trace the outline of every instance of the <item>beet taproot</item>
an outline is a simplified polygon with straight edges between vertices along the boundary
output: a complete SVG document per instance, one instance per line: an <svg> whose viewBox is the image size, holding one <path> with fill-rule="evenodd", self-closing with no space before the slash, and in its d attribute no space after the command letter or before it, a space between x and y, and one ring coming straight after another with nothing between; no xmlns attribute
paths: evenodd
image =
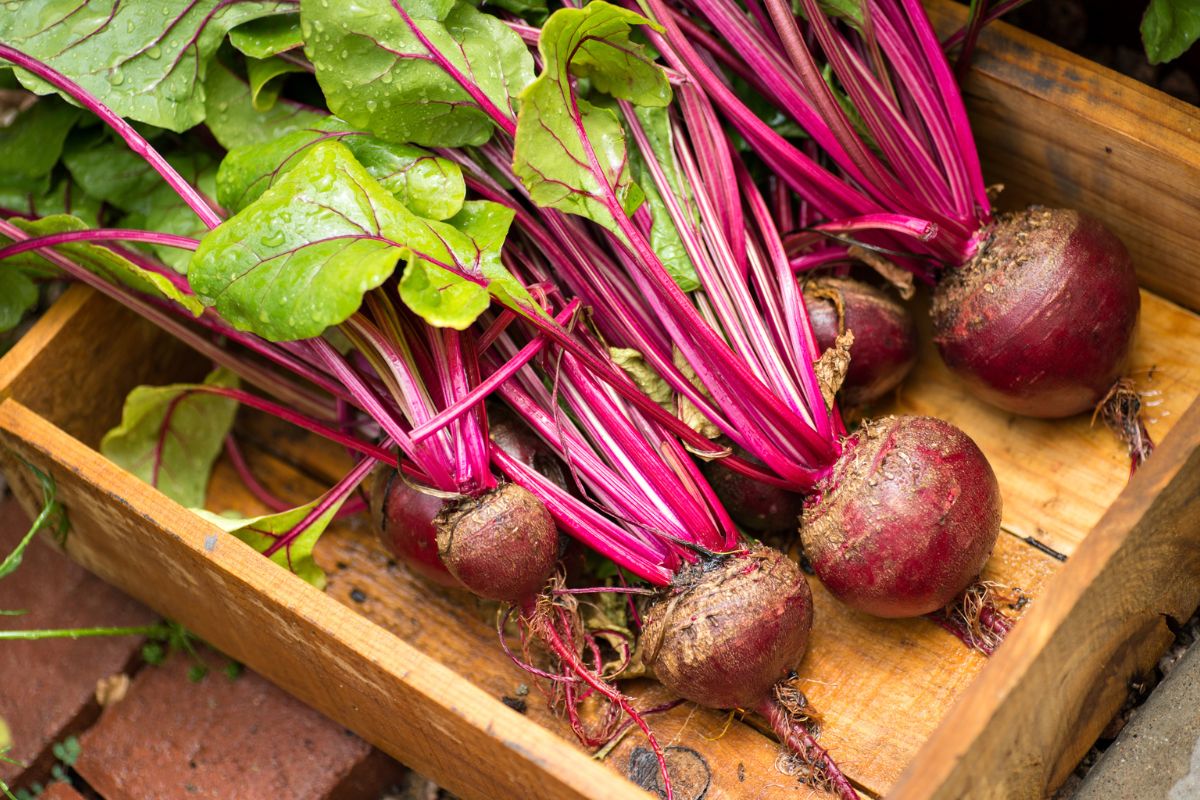
<svg viewBox="0 0 1200 800"><path fill-rule="evenodd" d="M554 521L544 504L528 491L513 483L504 483L495 489L445 506L436 518L438 554L450 573L472 592L483 598L520 604L538 593L545 586L557 563L559 552L559 537Z"/></svg>
<svg viewBox="0 0 1200 800"><path fill-rule="evenodd" d="M907 309L900 301L876 286L849 277L823 276L806 281L803 288L804 300L819 349L823 352L833 347L840 332L848 329L855 338L849 350L850 364L840 391L843 402L850 406L864 405L884 397L901 383L916 362L918 346L915 324Z"/></svg>
<svg viewBox="0 0 1200 800"><path fill-rule="evenodd" d="M936 286L931 310L935 342L944 361L980 397L1008 412L1044 418L1064 417L1091 410L1109 392L1126 367L1140 305L1138 285L1129 253L1120 240L1096 219L1076 211L1033 207L1023 212L999 215L987 243L970 262L948 273Z"/></svg>
<svg viewBox="0 0 1200 800"><path fill-rule="evenodd" d="M881 617L915 617L945 607L976 579L991 552L1000 529L1001 498L995 473L979 448L965 433L944 421L927 417L889 417L864 423L863 428L845 440L842 456L805 508L800 533L804 549L818 577L834 596L854 608Z"/></svg>
<svg viewBox="0 0 1200 800"><path fill-rule="evenodd" d="M377 534L387 550L417 575L441 586L461 588L461 584L447 569L439 557L434 520L448 501L429 493L402 479L396 469L382 465L375 471L370 499L370 516Z"/></svg>

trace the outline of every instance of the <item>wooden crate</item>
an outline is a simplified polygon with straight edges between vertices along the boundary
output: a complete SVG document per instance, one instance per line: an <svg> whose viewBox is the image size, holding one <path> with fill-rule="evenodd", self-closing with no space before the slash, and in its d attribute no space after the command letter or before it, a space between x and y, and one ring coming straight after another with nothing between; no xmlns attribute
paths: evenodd
<svg viewBox="0 0 1200 800"><path fill-rule="evenodd" d="M897 411L938 414L961 426L980 444L998 472L1005 501L1004 530L986 575L1025 590L1033 599L1010 638L989 662L926 621L879 621L845 610L813 582L818 620L802 670L805 691L825 716L824 740L866 797L1036 798L1061 782L1126 697L1129 680L1149 668L1170 639L1169 621L1188 617L1200 599L1200 316L1200 267L1191 255L1200 243L1200 112L1012 29L998 25L987 32L967 90L989 176L1006 181L1005 201L1074 205L1105 217L1130 243L1146 291L1133 369L1143 387L1160 391L1151 429L1160 450L1127 486L1128 461L1110 435L1082 418L1050 423L1006 416L967 397L929 350L896 401ZM198 377L205 365L151 326L85 289L71 290L0 364L0 459L20 498L32 510L41 494L21 460L52 473L71 515L70 556L464 798L649 798L623 778L641 737L628 735L602 764L582 753L534 687L525 717L500 702L531 682L499 653L490 610L469 598L430 591L389 560L360 519L333 526L318 548L317 560L331 574L328 590L318 592L104 460L94 449L133 385ZM703 797L805 798L814 792L775 769L778 746L745 721L687 705L650 718L662 741L701 753L713 775ZM239 425L252 467L262 480L289 499L304 501L339 477L349 464L339 450L244 411ZM213 510L261 511L226 463L218 465L207 503ZM664 700L661 688L646 681L630 688L644 708ZM951 24L961 10L937 3L938 23ZM1026 542L1028 536L1069 557L1065 564Z"/></svg>

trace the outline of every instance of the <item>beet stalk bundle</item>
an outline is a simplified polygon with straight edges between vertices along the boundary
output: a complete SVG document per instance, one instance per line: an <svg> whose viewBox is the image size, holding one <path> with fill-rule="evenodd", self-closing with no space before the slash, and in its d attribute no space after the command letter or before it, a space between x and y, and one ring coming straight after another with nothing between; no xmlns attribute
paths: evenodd
<svg viewBox="0 0 1200 800"><path fill-rule="evenodd" d="M981 397L1011 412L1042 417L1063 417L1091 409L1104 398L1125 368L1140 301L1130 257L1121 242L1098 221L1079 212L1035 207L1016 213L993 213L957 84L918 0L872 0L839 15L811 0L801 2L802 19L785 0L751 0L749 14L731 0L704 2L649 0L676 68L685 69L707 91L722 114L771 169L826 221L790 238L790 244L802 250L828 235L848 236L891 253L920 280L935 283L932 310L936 343L947 364ZM819 149L820 159L791 143L755 115L727 76L731 75L801 127Z"/></svg>

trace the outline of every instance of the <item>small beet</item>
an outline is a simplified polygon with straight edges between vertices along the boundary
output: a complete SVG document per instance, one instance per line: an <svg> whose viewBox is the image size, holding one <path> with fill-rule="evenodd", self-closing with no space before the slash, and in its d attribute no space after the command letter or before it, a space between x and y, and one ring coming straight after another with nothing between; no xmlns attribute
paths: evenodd
<svg viewBox="0 0 1200 800"><path fill-rule="evenodd" d="M798 564L772 548L756 545L745 555L728 557L706 568L697 566L681 573L673 590L650 607L645 618L641 641L643 660L661 683L676 694L711 708L756 708L771 695L772 688L798 666L806 648L812 621L812 595Z"/></svg>
<svg viewBox="0 0 1200 800"><path fill-rule="evenodd" d="M854 341L850 348L850 365L840 391L843 401L850 406L863 405L885 396L901 383L916 362L918 351L915 325L906 307L886 292L872 285L847 277L828 276L806 281L803 291L805 303L818 345L822 352L832 347L843 328L853 333Z"/></svg>
<svg viewBox="0 0 1200 800"><path fill-rule="evenodd" d="M531 493L515 484L507 483L476 497L468 498L446 506L435 520L439 556L451 573L473 593L486 599L518 603L528 600L542 590L555 567L559 553L559 537L554 521L546 507Z"/></svg>
<svg viewBox="0 0 1200 800"><path fill-rule="evenodd" d="M980 397L1009 412L1047 418L1068 416L1093 409L1121 376L1127 361L1140 304L1138 286L1129 253L1118 238L1094 218L1075 211L1033 208L1023 212L999 216L989 242L972 261L943 278L936 288L931 309L935 341L945 362Z"/></svg>
<svg viewBox="0 0 1200 800"><path fill-rule="evenodd" d="M880 617L914 617L943 608L976 579L993 548L1001 522L1001 499L995 474L981 451L965 433L943 421L927 417L890 417L867 423L845 442L842 457L805 511L801 531L803 547L818 577L833 595L852 607Z"/></svg>
<svg viewBox="0 0 1200 800"><path fill-rule="evenodd" d="M434 520L446 504L446 500L421 491L403 480L395 469L382 466L375 471L370 501L370 515L382 543L396 558L421 577L442 586L461 588L461 584L450 573L439 557Z"/></svg>
<svg viewBox="0 0 1200 800"><path fill-rule="evenodd" d="M718 459L701 464L702 472L722 504L736 523L741 527L760 534L794 531L803 508L804 498L800 494L756 480L732 469ZM735 448L735 453L749 461L761 464L759 460L740 448Z"/></svg>
<svg viewBox="0 0 1200 800"><path fill-rule="evenodd" d="M564 490L569 489L566 473L563 463L557 456L537 435L532 429L506 406L498 403L488 405L488 418L489 436L494 443L508 454L522 463L529 466Z"/></svg>

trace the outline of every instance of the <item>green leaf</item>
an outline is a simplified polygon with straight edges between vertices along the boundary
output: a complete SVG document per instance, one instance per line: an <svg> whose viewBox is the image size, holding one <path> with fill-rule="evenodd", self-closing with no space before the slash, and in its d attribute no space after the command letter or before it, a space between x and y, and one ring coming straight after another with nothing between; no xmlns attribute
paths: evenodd
<svg viewBox="0 0 1200 800"><path fill-rule="evenodd" d="M492 135L493 121L462 86L435 61L414 31L414 26L442 56L503 114L515 114L514 97L533 80L533 61L523 41L501 21L465 3L451 0L403 0L400 4L409 16L407 22L389 0L360 0L354 3L331 3L326 0L301 0L301 20L308 54L331 110L357 128L368 130L385 140L443 147L484 144Z"/></svg>
<svg viewBox="0 0 1200 800"><path fill-rule="evenodd" d="M1200 0L1151 0L1141 22L1141 33L1146 52L1151 64L1160 64L1176 59L1190 48L1200 36Z"/></svg>
<svg viewBox="0 0 1200 800"><path fill-rule="evenodd" d="M0 18L0 41L39 59L76 81L120 115L180 132L203 121L205 94L203 83L210 59L230 29L253 19L286 10L291 5L283 0L158 0L154 2L52 0L9 4ZM49 85L20 69L17 75L26 87L43 95L53 91Z"/></svg>
<svg viewBox="0 0 1200 800"><path fill-rule="evenodd" d="M282 59L272 57L265 59L247 58L247 75L251 93L251 105L258 112L269 112L275 104L283 85L283 80L276 80L288 74L304 72L302 67Z"/></svg>
<svg viewBox="0 0 1200 800"><path fill-rule="evenodd" d="M52 169L60 158L67 135L81 114L80 110L56 98L46 98L38 101L22 113L8 126L0 129L0 186L42 194L49 189Z"/></svg>
<svg viewBox="0 0 1200 800"><path fill-rule="evenodd" d="M350 317L361 304L363 293L384 283L403 253L390 237L404 234L402 218L411 216L395 198L376 183L344 146L332 140L314 145L304 158L286 175L251 204L207 235L189 265L189 280L205 305L214 306L227 322L274 341L310 338Z"/></svg>
<svg viewBox="0 0 1200 800"><path fill-rule="evenodd" d="M203 306L195 296L185 294L163 275L144 269L103 246L81 242L58 244L54 249L84 268L112 283L119 283L140 292L176 302L197 316L203 312ZM55 215L36 220L12 219L12 223L33 237L68 231L84 230L89 228L83 221L68 215ZM15 257L14 261L34 267L57 271L40 255L32 251Z"/></svg>
<svg viewBox="0 0 1200 800"><path fill-rule="evenodd" d="M26 313L36 306L39 298L38 288L31 278L12 265L0 264L0 333L13 329L20 323Z"/></svg>
<svg viewBox="0 0 1200 800"><path fill-rule="evenodd" d="M630 153L630 161L633 177L644 193L646 205L651 215L652 222L650 239L652 247L668 272L683 291L689 292L701 287L698 275L674 221L660 194L646 161L637 148L633 146ZM637 106L635 112L649 141L651 149L666 176L669 186L684 208L695 208L690 202L692 195L675 157L668 113L665 108ZM692 214L697 230L699 225L698 215Z"/></svg>
<svg viewBox="0 0 1200 800"><path fill-rule="evenodd" d="M125 402L121 423L105 435L100 446L103 455L181 504L192 508L203 504L212 469L232 425L238 403L230 398L198 391L190 383L165 386L139 386L130 393ZM205 385L232 388L238 385L237 377L225 369L217 369L206 378Z"/></svg>
<svg viewBox="0 0 1200 800"><path fill-rule="evenodd" d="M539 26L545 19L549 12L546 0L487 0L486 5L494 6L510 12Z"/></svg>
<svg viewBox="0 0 1200 800"><path fill-rule="evenodd" d="M107 139L97 144L67 149L62 158L73 178L88 195L125 211L149 212L152 206L149 198L163 182L162 177L144 160L131 151L124 143Z"/></svg>
<svg viewBox="0 0 1200 800"><path fill-rule="evenodd" d="M612 192L626 214L634 212L644 197L630 176L624 131L615 113L578 97L572 75L589 79L594 86L616 97L644 105L665 106L670 100L670 86L663 71L653 61L653 52L630 39L634 25L651 24L643 16L597 0L580 9L559 9L546 22L539 43L545 70L522 94L517 128L514 161L515 172L537 204L584 216L616 231L616 223L604 198Z"/></svg>
<svg viewBox="0 0 1200 800"><path fill-rule="evenodd" d="M344 321L360 307L363 293L384 283L402 257L408 262L400 296L431 324L465 329L487 306L488 291L506 301L537 307L499 261L499 245L512 215L492 203L468 203L448 224L417 217L380 186L342 143L328 140L314 144L296 166L248 207L207 235L189 266L189 280L201 299L234 326L276 341L313 337Z"/></svg>
<svg viewBox="0 0 1200 800"><path fill-rule="evenodd" d="M18 212L21 216L35 217L58 214L70 214L84 220L90 227L97 227L99 223L100 201L86 192L74 181L69 178L60 180L44 193L25 192L13 189L0 189L0 206Z"/></svg>
<svg viewBox="0 0 1200 800"><path fill-rule="evenodd" d="M304 505L279 513L249 518L232 517L215 514L199 508L192 508L194 513L253 547L260 552L265 552L281 536L290 532L314 510L322 498L318 498ZM315 520L292 542L271 555L271 560L289 570L307 582L322 590L326 583L326 575L314 561L312 554L317 541L341 507L344 498L335 502Z"/></svg>
<svg viewBox="0 0 1200 800"><path fill-rule="evenodd" d="M229 35L231 44L238 50L250 58L263 59L303 46L303 38L301 34L299 13L285 13L260 18L234 28Z"/></svg>
<svg viewBox="0 0 1200 800"><path fill-rule="evenodd" d="M263 112L254 107L252 86L218 61L210 65L206 82L207 100L207 125L220 144L227 149L267 142L290 132L307 128L319 123L326 115L314 108L286 99L280 100Z"/></svg>
<svg viewBox="0 0 1200 800"><path fill-rule="evenodd" d="M441 264L471 260L469 270L485 279L480 283L470 281L426 259L415 256L409 258L407 267L399 285L400 296L406 305L432 325L462 330L470 326L488 306L493 294L508 306L534 307L535 303L525 290L500 263L500 251L514 216L512 210L494 203L470 200L449 223L454 229L467 237L466 247L460 246L457 253L450 251L450 242L462 241L462 237L446 237L446 244L431 253Z"/></svg>
<svg viewBox="0 0 1200 800"><path fill-rule="evenodd" d="M390 143L353 130L338 118L328 118L309 129L294 132L267 143L236 148L225 157L217 176L217 196L219 204L233 212L240 211L256 199L277 180L293 168L312 145L330 139L342 141L369 174L411 211L421 217L438 220L449 219L461 209L465 196L465 184L460 167L452 161L438 157L416 146Z"/></svg>
<svg viewBox="0 0 1200 800"><path fill-rule="evenodd" d="M644 355L637 349L609 347L610 359L627 374L644 394L669 411L675 413L674 391L661 376L645 359Z"/></svg>

